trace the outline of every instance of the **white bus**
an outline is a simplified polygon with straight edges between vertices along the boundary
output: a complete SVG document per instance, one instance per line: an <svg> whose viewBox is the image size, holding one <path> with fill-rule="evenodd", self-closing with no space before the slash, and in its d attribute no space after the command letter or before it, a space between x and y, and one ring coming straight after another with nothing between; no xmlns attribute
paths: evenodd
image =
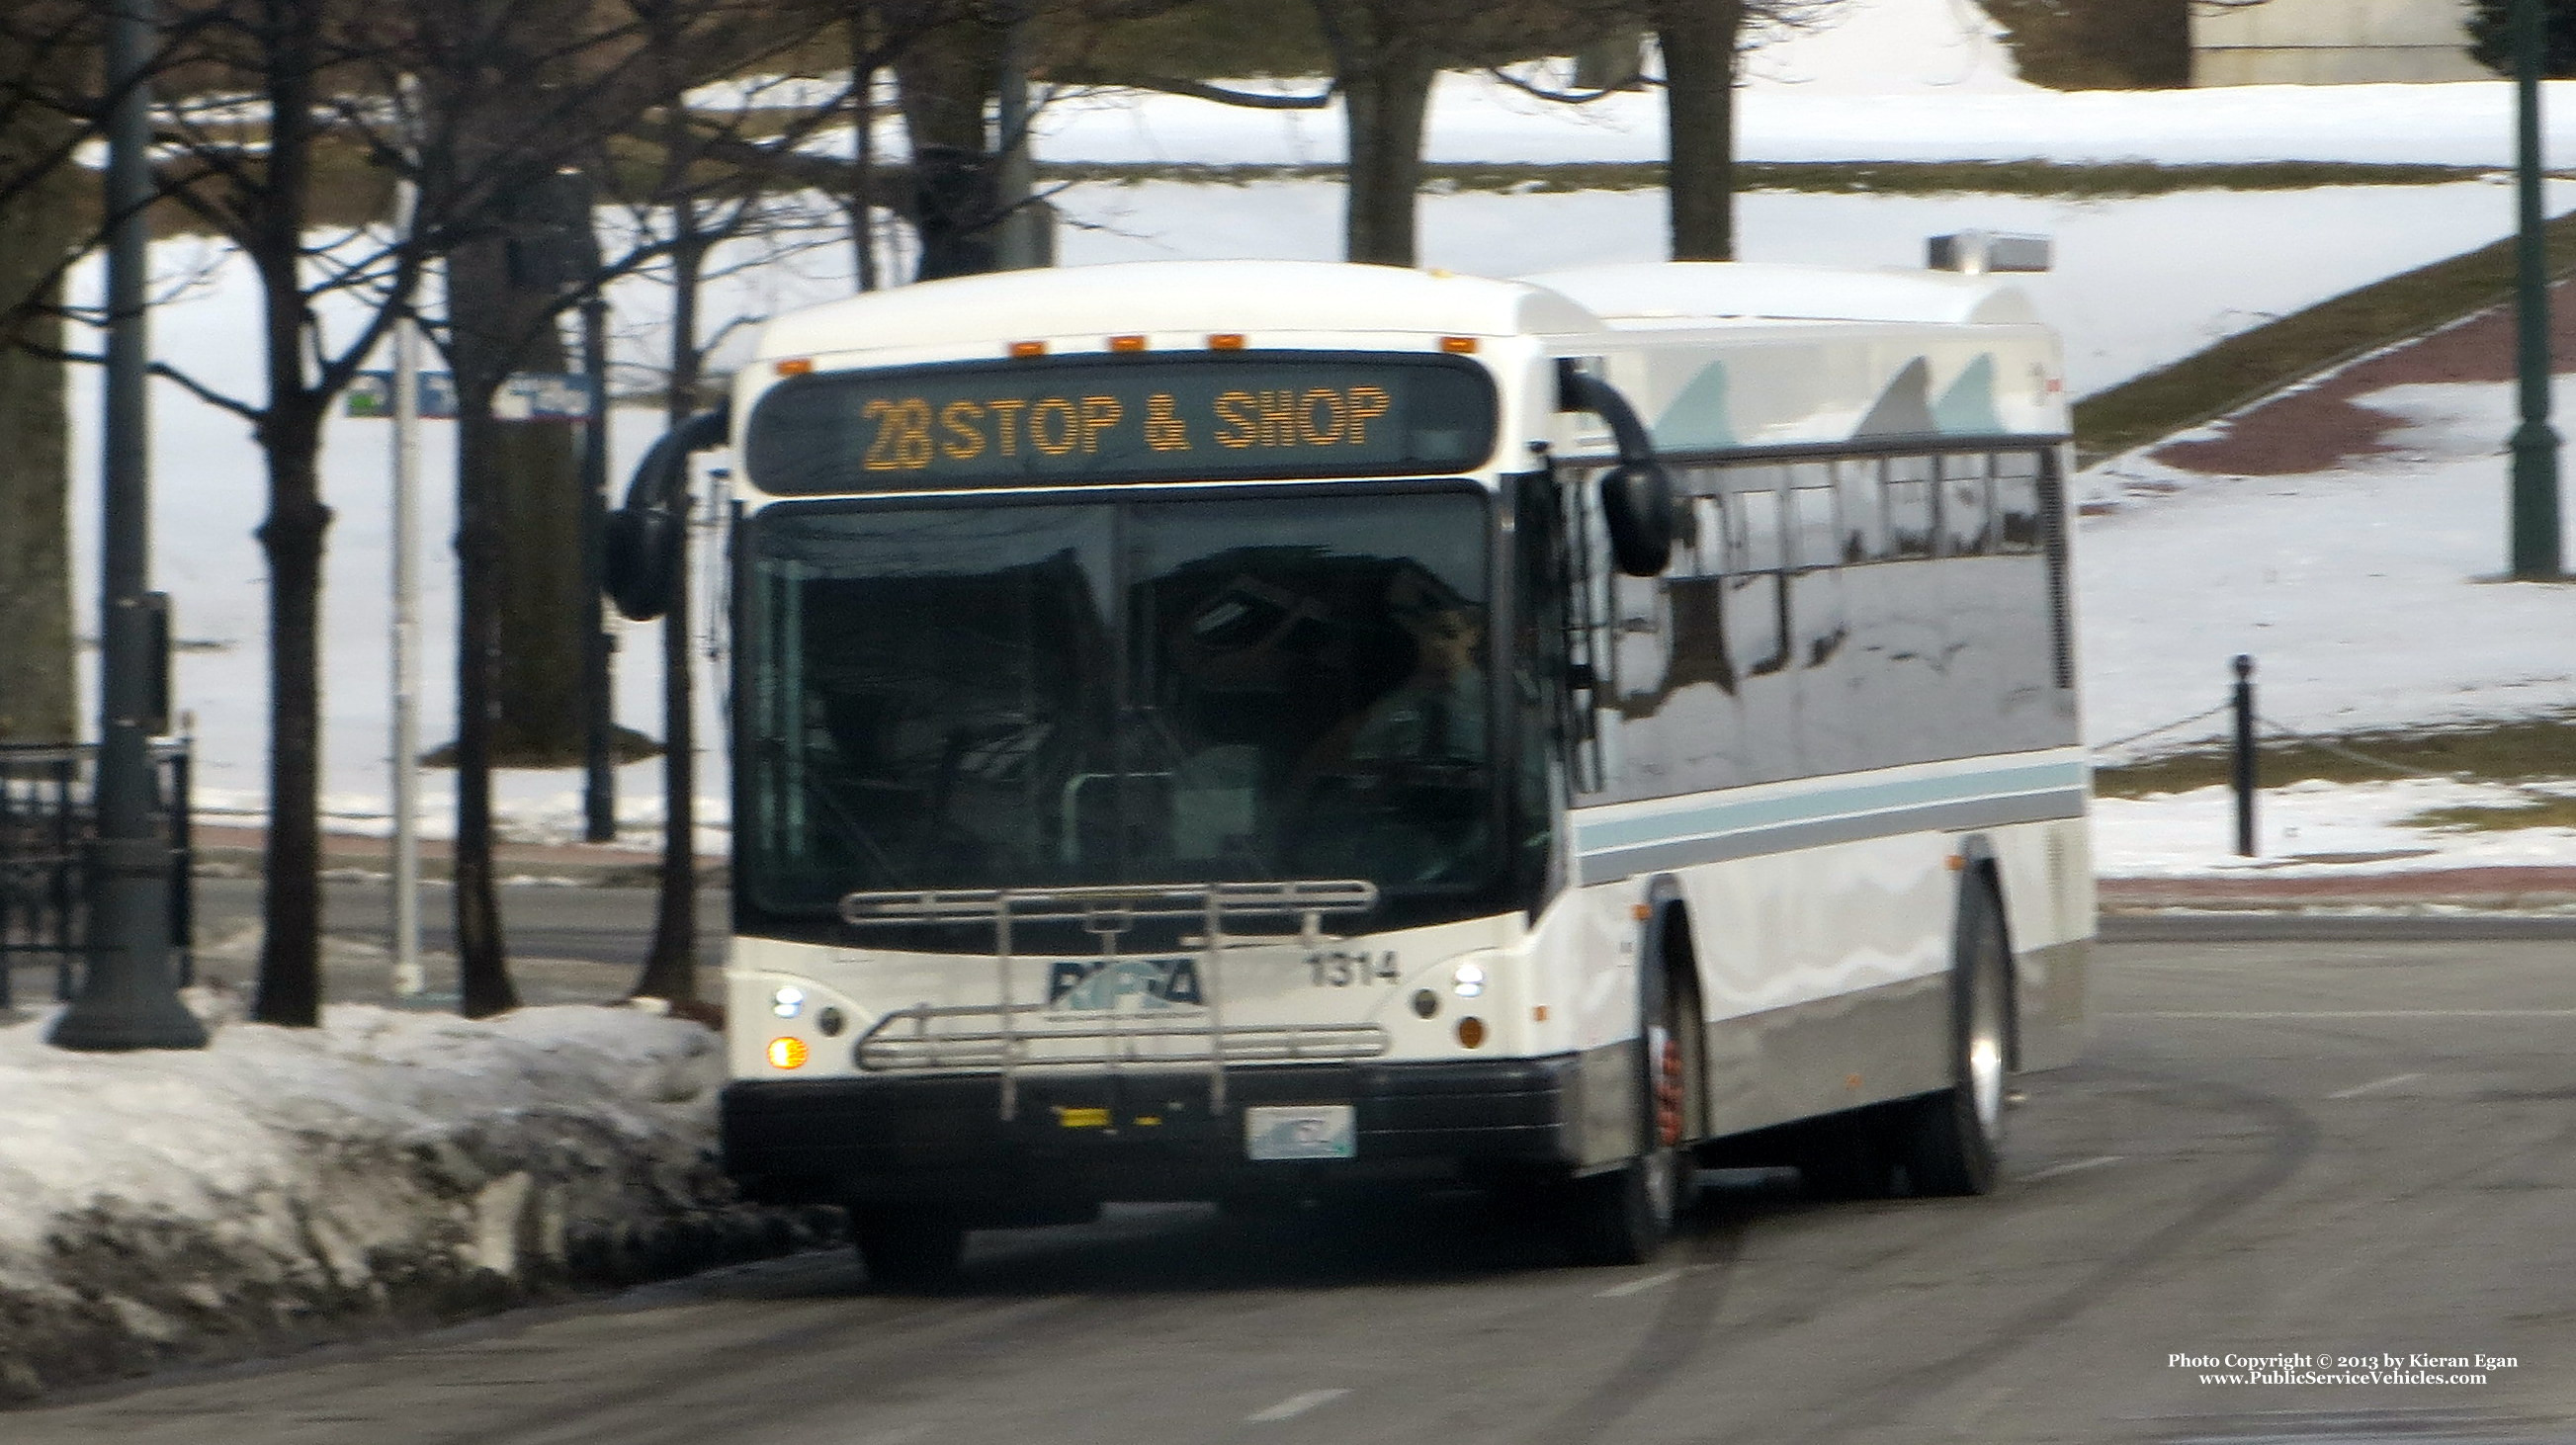
<svg viewBox="0 0 2576 1445"><path fill-rule="evenodd" d="M1035 271L921 284L824 305L770 323L727 411L675 430L646 462L612 530L612 590L630 616L657 611L675 560L672 495L691 451L729 442L738 463L730 545L735 853L723 1159L751 1199L844 1203L871 1275L900 1286L952 1272L967 1229L1089 1218L1104 1201L1332 1199L1373 1187L1486 1187L1525 1199L1577 1260L1634 1263L1658 1249L1700 1161L1792 1162L1833 1193L1981 1193L1994 1186L2008 1076L2070 1062L2081 1041L2093 908L2068 609L2065 401L2057 345L2012 286L1993 277L1708 264L1622 266L1513 281L1333 264L1211 261Z"/></svg>

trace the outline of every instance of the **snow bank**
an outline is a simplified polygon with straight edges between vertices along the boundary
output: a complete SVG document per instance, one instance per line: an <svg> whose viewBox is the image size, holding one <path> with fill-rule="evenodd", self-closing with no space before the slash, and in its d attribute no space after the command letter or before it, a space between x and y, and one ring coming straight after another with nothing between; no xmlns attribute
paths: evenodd
<svg viewBox="0 0 2576 1445"><path fill-rule="evenodd" d="M43 1043L44 1019L0 1028L0 1093L10 1116L0 1139L0 1401L73 1382L258 1353L477 1312L572 1288L626 1283L819 1242L838 1226L834 1214L790 1215L736 1205L714 1159L714 1096L722 1077L720 1038L696 1024L601 1007L534 1008L482 1023L364 1006L330 1007L323 1028L296 1030L240 1022L235 997L196 991L191 1000L215 1033L203 1052L69 1053Z"/></svg>

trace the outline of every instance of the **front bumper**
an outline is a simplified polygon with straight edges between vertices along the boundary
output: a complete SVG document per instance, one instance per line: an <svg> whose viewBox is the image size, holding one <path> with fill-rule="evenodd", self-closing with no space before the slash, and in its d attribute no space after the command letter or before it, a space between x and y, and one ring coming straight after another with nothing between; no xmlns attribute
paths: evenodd
<svg viewBox="0 0 2576 1445"><path fill-rule="evenodd" d="M1213 1111L1205 1072L1043 1072L1018 1075L1014 1118L1001 1118L999 1080L992 1075L737 1081L723 1090L720 1113L724 1166L748 1198L765 1203L936 1204L963 1208L1305 1194L1373 1184L1435 1184L1567 1166L1578 1158L1581 1068L1575 1055L1550 1058L1466 1062L1305 1064L1227 1069L1223 1111ZM1357 1124L1355 1158L1258 1162L1247 1158L1243 1110L1253 1105L1351 1104Z"/></svg>

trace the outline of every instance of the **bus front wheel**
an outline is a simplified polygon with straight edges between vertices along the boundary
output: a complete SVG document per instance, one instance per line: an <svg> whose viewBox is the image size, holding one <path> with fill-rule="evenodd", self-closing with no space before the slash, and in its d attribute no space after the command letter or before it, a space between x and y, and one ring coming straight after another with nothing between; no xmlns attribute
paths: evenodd
<svg viewBox="0 0 2576 1445"><path fill-rule="evenodd" d="M1691 1090L1690 1059L1675 1023L1687 1014L1663 979L1652 979L1640 1039L1640 1116L1643 1153L1612 1170L1566 1182L1562 1241L1577 1264L1604 1266L1637 1265L1653 1259L1672 1235L1677 1218L1687 1203L1696 1168L1684 1142L1685 1100Z"/></svg>
<svg viewBox="0 0 2576 1445"><path fill-rule="evenodd" d="M853 1241L870 1280L884 1289L903 1291L932 1290L956 1280L962 1258L965 1229L954 1217L926 1210L854 1205L850 1210Z"/></svg>

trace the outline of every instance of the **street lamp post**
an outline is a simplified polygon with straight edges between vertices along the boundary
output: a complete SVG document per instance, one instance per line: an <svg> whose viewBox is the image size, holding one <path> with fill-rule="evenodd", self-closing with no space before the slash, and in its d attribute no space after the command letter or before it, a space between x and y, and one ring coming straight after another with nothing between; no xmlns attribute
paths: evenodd
<svg viewBox="0 0 2576 1445"><path fill-rule="evenodd" d="M2512 438L2511 575L2518 580L2556 579L2562 572L2559 505L2559 435L2550 422L2553 366L2542 190L2540 81L2546 38L2542 0L2516 0L2512 18L2518 94L2518 361L2521 421Z"/></svg>
<svg viewBox="0 0 2576 1445"><path fill-rule="evenodd" d="M602 557L608 483L607 301L595 291L580 305L583 363L590 392L581 457L583 563L585 576L582 649L585 757L585 842L610 843L616 838L611 638L604 609ZM598 268L595 253L590 259L594 286Z"/></svg>
<svg viewBox="0 0 2576 1445"><path fill-rule="evenodd" d="M111 227L106 256L107 341L104 380L100 719L94 790L94 832L87 861L87 959L82 990L47 1034L55 1047L91 1051L204 1047L208 1033L177 996L171 969L169 844L156 824L150 733L166 700L159 697L165 637L149 582L147 216L155 187L150 165L150 97L144 78L156 36L152 0L119 0L107 36L107 78L116 101L109 125L105 201Z"/></svg>

